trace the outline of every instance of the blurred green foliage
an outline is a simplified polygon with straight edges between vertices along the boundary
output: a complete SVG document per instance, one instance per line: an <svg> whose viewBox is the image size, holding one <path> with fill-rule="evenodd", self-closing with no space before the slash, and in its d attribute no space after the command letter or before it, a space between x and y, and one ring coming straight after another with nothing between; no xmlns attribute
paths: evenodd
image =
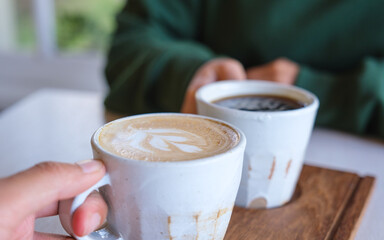
<svg viewBox="0 0 384 240"><path fill-rule="evenodd" d="M96 51L104 51L109 41L110 35L114 28L115 20L115 16L123 4L123 0L56 0L56 7L57 43L60 50L72 52Z"/></svg>
<svg viewBox="0 0 384 240"><path fill-rule="evenodd" d="M64 52L104 52L108 44L111 33L114 29L115 23L115 16L122 6L125 0L52 0L55 2L56 26L56 38L59 51ZM36 46L36 32L33 13L33 1L29 0L14 0L15 2L17 21L17 45L20 50L25 51L33 51Z"/></svg>

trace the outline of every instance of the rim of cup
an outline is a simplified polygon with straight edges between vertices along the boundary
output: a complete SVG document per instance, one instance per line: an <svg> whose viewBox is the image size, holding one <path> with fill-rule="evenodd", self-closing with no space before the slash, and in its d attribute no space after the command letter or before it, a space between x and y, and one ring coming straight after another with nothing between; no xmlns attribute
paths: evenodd
<svg viewBox="0 0 384 240"><path fill-rule="evenodd" d="M231 114L241 114L242 117L249 118L256 118L261 115L278 116L288 116L300 114L304 112L317 110L319 106L319 101L316 95L302 88L295 86L277 83L269 81L249 79L244 81L234 80L227 80L214 82L203 86L197 91L195 96L197 101L199 101L208 105L212 108ZM218 105L212 102L225 98L228 98L241 95L251 95L254 94L260 94L267 95L269 94L277 96L282 96L294 99L302 102L306 105L296 109L280 111L247 111L230 108ZM268 92L265 92L267 88Z"/></svg>
<svg viewBox="0 0 384 240"><path fill-rule="evenodd" d="M173 113L144 113L146 114L141 114L124 117L110 122L105 124L99 128L95 131L91 138L91 144L95 151L99 151L108 156L112 158L117 159L120 161L127 161L131 164L145 165L154 167L161 166L175 167L179 167L183 165L188 166L207 164L218 161L220 161L222 155L226 154L230 154L235 151L238 151L239 148L245 148L246 142L246 138L244 133L240 129L236 127L231 124L219 119L209 117L195 114ZM181 116L199 118L211 120L226 125L235 130L235 131L239 136L239 141L236 145L224 152L210 156L200 158L196 159L176 161L149 161L132 159L123 157L110 152L106 150L100 145L99 140L99 135L103 128L112 124L130 119L151 116L165 116ZM243 161L242 157L239 161Z"/></svg>

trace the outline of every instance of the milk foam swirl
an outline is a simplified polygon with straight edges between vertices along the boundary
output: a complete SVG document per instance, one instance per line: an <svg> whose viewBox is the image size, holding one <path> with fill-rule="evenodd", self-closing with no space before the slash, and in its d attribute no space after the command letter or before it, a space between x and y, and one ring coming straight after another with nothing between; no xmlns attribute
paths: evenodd
<svg viewBox="0 0 384 240"><path fill-rule="evenodd" d="M206 145L206 141L202 137L192 133L178 129L150 129L146 130L136 129L130 129L129 132L123 132L117 133L115 139L112 140L111 144L122 151L127 148L135 149L139 151L151 153L155 153L159 151L169 151L167 152L178 150L187 153L200 152L204 150L198 146L201 145Z"/></svg>
<svg viewBox="0 0 384 240"><path fill-rule="evenodd" d="M164 115L153 117L147 116L119 121L108 125L104 127L99 136L99 142L104 149L122 157L132 159L152 161L177 161L197 159L221 153L228 150L238 143L239 139L239 135L230 127L221 123L212 120L201 118L176 115Z"/></svg>

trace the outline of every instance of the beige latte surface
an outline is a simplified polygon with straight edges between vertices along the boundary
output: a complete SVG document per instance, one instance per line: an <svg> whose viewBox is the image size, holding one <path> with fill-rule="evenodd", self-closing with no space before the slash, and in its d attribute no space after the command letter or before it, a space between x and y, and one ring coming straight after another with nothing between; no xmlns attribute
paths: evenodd
<svg viewBox="0 0 384 240"><path fill-rule="evenodd" d="M234 129L227 125L213 120L199 117L174 115L159 115L155 116L145 116L115 121L106 125L101 131L99 135L99 143L104 150L127 159L131 159L149 161L182 161L198 159L215 155L225 152L237 145L240 139L239 135Z"/></svg>

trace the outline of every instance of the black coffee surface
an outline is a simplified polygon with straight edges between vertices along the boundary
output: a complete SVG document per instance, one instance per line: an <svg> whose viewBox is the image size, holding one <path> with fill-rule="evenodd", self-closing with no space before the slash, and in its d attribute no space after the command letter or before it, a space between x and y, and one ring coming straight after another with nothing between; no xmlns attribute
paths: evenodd
<svg viewBox="0 0 384 240"><path fill-rule="evenodd" d="M305 104L293 99L285 97L280 96L268 95L245 95L241 96L237 96L226 98L220 99L213 102L218 105L229 108L248 111L283 111L297 109L305 106Z"/></svg>

